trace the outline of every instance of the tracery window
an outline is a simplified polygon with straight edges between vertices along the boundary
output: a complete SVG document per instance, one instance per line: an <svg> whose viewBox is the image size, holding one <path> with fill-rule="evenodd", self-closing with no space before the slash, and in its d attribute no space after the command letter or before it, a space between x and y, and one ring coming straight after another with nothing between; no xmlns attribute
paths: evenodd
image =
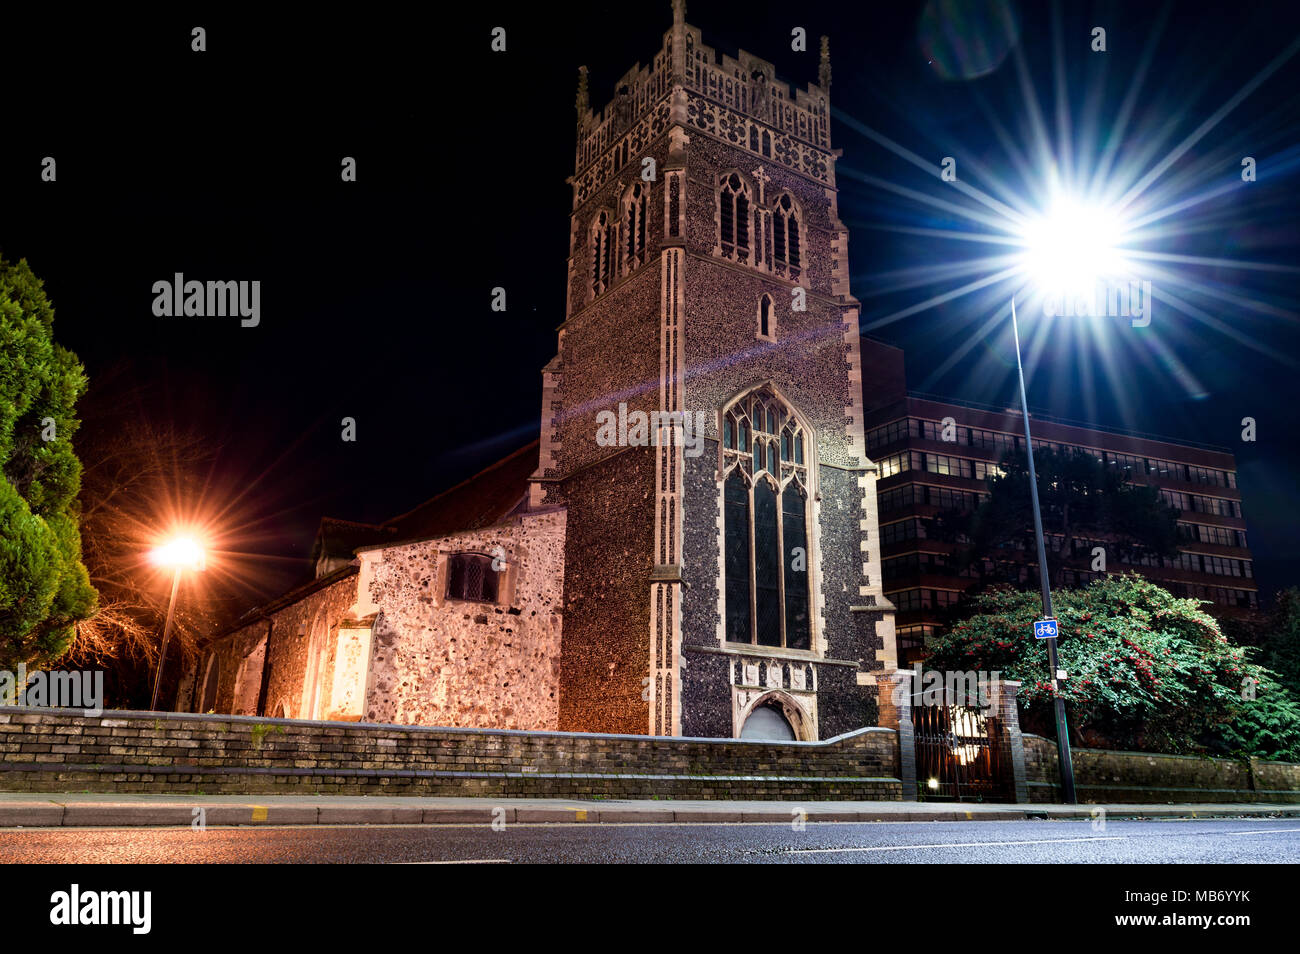
<svg viewBox="0 0 1300 954"><path fill-rule="evenodd" d="M720 181L719 203L720 243L722 255L726 258L741 262L748 262L750 247L750 191L748 183L736 172L724 174Z"/></svg>
<svg viewBox="0 0 1300 954"><path fill-rule="evenodd" d="M773 248L776 274L796 281L800 278L802 268L802 256L799 211L789 193L782 193L776 200L773 206Z"/></svg>
<svg viewBox="0 0 1300 954"><path fill-rule="evenodd" d="M785 403L768 387L749 392L726 409L723 415L723 468L725 637L726 641L805 650L811 647L809 505L809 465L806 455L812 452L811 438Z"/></svg>
<svg viewBox="0 0 1300 954"><path fill-rule="evenodd" d="M613 259L614 227L613 218L608 211L601 210L593 221L590 236L590 255L591 291L593 296L598 296L608 289L613 277Z"/></svg>
<svg viewBox="0 0 1300 954"><path fill-rule="evenodd" d="M647 214L649 190L643 183L637 182L626 192L623 205L623 270L625 275L646 261L648 230Z"/></svg>

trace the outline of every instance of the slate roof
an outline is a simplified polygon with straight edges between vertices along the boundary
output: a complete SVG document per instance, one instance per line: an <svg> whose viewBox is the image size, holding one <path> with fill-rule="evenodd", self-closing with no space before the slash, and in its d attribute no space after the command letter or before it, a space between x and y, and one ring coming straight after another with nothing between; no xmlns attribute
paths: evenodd
<svg viewBox="0 0 1300 954"><path fill-rule="evenodd" d="M492 526L524 507L527 499L529 477L537 470L539 441L535 439L472 477L442 492L410 511L383 524L383 529L393 534L393 540L406 540L440 536ZM383 540L377 540L367 545L382 544Z"/></svg>
<svg viewBox="0 0 1300 954"><path fill-rule="evenodd" d="M537 469L539 440L534 440L464 481L440 493L408 512L379 525L368 524L327 517L321 520L311 558L314 567L321 555L350 558L357 549L474 530L492 526L525 507L529 490L529 478ZM292 603L324 586L357 572L356 566L344 566L321 578L307 581L268 603L248 610L233 625L224 628L211 639L221 638L247 625L258 617Z"/></svg>

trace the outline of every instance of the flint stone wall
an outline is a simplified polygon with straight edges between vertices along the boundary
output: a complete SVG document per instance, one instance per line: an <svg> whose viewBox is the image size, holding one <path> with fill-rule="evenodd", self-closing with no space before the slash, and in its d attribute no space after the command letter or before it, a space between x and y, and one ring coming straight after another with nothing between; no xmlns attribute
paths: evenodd
<svg viewBox="0 0 1300 954"><path fill-rule="evenodd" d="M367 597L382 609L374 625L365 721L484 728L557 729L559 717L559 672L566 513L561 509L522 515L509 522L477 531L387 547L375 552L374 570ZM459 552L503 553L505 563L496 604L447 599L447 556Z"/></svg>

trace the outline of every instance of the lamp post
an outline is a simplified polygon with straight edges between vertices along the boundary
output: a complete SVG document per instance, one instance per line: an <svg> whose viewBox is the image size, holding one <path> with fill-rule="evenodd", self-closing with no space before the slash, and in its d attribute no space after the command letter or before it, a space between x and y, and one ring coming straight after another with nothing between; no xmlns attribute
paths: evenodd
<svg viewBox="0 0 1300 954"><path fill-rule="evenodd" d="M1014 296L1011 307L1021 402L1024 422L1030 491L1039 566L1044 618L1054 618L1034 460L1025 382L1022 363ZM1059 691L1056 637L1048 637L1046 641L1054 708L1063 803L1076 804L1074 777L1064 702Z"/></svg>
<svg viewBox="0 0 1300 954"><path fill-rule="evenodd" d="M204 568L204 552L201 546L187 538L180 538L156 549L151 555L154 563L173 568L173 579L167 614L161 643L160 656L155 678L151 701L150 711L157 711L158 700L167 646L174 618L175 607L182 571L188 569L201 572Z"/></svg>

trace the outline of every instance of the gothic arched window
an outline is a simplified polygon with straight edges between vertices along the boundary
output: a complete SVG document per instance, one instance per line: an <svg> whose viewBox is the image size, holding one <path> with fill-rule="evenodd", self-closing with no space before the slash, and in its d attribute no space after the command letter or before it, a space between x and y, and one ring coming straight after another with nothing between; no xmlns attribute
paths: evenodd
<svg viewBox="0 0 1300 954"><path fill-rule="evenodd" d="M775 329L775 316L773 310L773 302L771 296L764 293L759 299L758 312L758 326L757 333L758 337L775 341L776 334Z"/></svg>
<svg viewBox="0 0 1300 954"><path fill-rule="evenodd" d="M613 218L609 212L601 210L593 221L590 236L590 286L593 297L601 294L608 289L612 279L614 227Z"/></svg>
<svg viewBox="0 0 1300 954"><path fill-rule="evenodd" d="M748 261L750 244L750 191L748 183L737 173L733 172L722 175L720 181L719 201L720 243L722 255L727 258L742 262Z"/></svg>
<svg viewBox="0 0 1300 954"><path fill-rule="evenodd" d="M775 202L773 208L773 248L776 274L798 281L802 268L802 254L799 210L789 193L782 193Z"/></svg>
<svg viewBox="0 0 1300 954"><path fill-rule="evenodd" d="M789 408L769 387L762 387L743 396L725 409L722 420L725 635L726 641L805 650L811 648L809 499L809 434Z"/></svg>
<svg viewBox="0 0 1300 954"><path fill-rule="evenodd" d="M648 188L642 183L638 182L627 191L623 204L623 269L625 274L631 271L646 260L648 231L647 217L648 205Z"/></svg>

